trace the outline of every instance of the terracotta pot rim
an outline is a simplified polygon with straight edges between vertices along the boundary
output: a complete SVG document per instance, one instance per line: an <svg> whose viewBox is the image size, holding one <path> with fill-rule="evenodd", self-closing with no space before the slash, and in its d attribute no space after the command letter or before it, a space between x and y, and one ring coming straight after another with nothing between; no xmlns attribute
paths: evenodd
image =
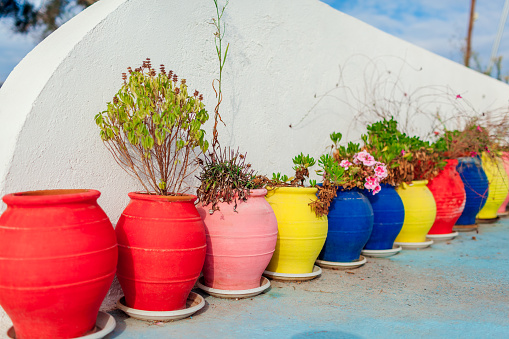
<svg viewBox="0 0 509 339"><path fill-rule="evenodd" d="M271 191L275 192L284 193L289 194L287 193L298 194L314 194L319 190L315 187L278 187L272 188L274 187L267 187L267 191Z"/></svg>
<svg viewBox="0 0 509 339"><path fill-rule="evenodd" d="M260 189L250 189L250 197L263 197L267 194L267 190L266 188L262 188Z"/></svg>
<svg viewBox="0 0 509 339"><path fill-rule="evenodd" d="M99 191L91 189L52 189L50 190L39 190L20 192L9 194L3 197L3 201L8 205L42 205L66 203L81 202L91 200L97 200L101 194Z"/></svg>
<svg viewBox="0 0 509 339"><path fill-rule="evenodd" d="M267 189L263 188L261 189L250 189L250 194L247 201L243 202L243 201L238 199L237 202L238 203L242 202L243 203L248 203L250 198L255 197L264 197L267 193ZM233 201L229 203L227 202L218 202L217 205L220 206L233 206L235 205L235 201ZM204 205L200 202L198 205L202 208L207 208L207 207L212 205L212 203L210 203L206 205Z"/></svg>
<svg viewBox="0 0 509 339"><path fill-rule="evenodd" d="M189 194L185 194L173 196L165 196L154 194L150 194L146 192L139 191L133 192L128 193L129 197L134 200L142 200L158 202L194 202L198 199L196 195Z"/></svg>

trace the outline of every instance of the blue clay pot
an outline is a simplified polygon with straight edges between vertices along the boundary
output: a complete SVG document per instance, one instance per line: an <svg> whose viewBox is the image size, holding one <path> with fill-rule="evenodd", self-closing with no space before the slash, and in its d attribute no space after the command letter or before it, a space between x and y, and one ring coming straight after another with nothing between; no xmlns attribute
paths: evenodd
<svg viewBox="0 0 509 339"><path fill-rule="evenodd" d="M404 206L401 198L392 185L385 184L381 184L382 189L378 194L374 195L370 192L366 190L363 192L370 202L373 210L374 218L373 230L369 239L364 248L370 250L383 250L392 249L395 240L402 228L404 220L405 214Z"/></svg>
<svg viewBox="0 0 509 339"><path fill-rule="evenodd" d="M325 244L319 256L320 260L335 262L351 262L359 259L361 251L368 240L371 234L373 227L373 210L369 201L358 189L346 190L340 188L337 192L337 196L331 203L328 216L328 232Z"/></svg>
<svg viewBox="0 0 509 339"><path fill-rule="evenodd" d="M484 206L487 200L489 191L489 185L487 177L482 167L481 161L479 157L462 157L458 159L457 170L464 184L466 195L465 209L456 223L456 225L476 225L476 216Z"/></svg>

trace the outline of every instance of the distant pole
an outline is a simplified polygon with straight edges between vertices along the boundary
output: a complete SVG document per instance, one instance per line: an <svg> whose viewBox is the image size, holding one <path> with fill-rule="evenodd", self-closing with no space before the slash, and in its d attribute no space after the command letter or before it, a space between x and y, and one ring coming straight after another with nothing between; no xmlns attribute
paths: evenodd
<svg viewBox="0 0 509 339"><path fill-rule="evenodd" d="M465 54L465 58L464 62L465 66L469 67L469 65L471 54L471 45L473 26L474 22L475 8L476 0L471 0L471 6L469 24L468 28L467 43Z"/></svg>
<svg viewBox="0 0 509 339"><path fill-rule="evenodd" d="M500 20L497 34L493 45L489 64L488 70L490 73L494 63L497 56L498 50L500 43L504 30L505 25L509 12L509 0L506 0L504 6L501 16Z"/></svg>

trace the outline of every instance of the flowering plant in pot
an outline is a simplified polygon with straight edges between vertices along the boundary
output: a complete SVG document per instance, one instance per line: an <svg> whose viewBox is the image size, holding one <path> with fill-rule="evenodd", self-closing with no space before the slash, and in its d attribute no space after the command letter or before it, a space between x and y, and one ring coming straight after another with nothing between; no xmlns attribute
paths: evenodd
<svg viewBox="0 0 509 339"><path fill-rule="evenodd" d="M424 141L416 136L409 136L401 132L397 128L397 122L392 119L390 120L384 119L381 124L377 126L377 131L384 131L393 135L391 139L400 150L401 157L393 159L394 163L390 165L402 180L401 184L397 187L397 191L403 202L405 213L403 226L395 241L395 245L400 245L404 248L422 248L427 247L432 244L432 241L426 241L426 235L435 221L436 213L436 204L432 193L426 186L429 180L433 179L446 164L428 141Z"/></svg>
<svg viewBox="0 0 509 339"><path fill-rule="evenodd" d="M222 74L229 47L229 43L223 52L224 25L222 25L222 17L227 4L220 9L218 2L214 0L217 16L213 21L216 30L215 35L216 49L219 62L219 78L212 83L217 86L217 104L215 108L212 147L211 151L202 160L198 177L200 184L196 192L199 199L198 210L201 217L204 222L207 242L207 252L202 277L198 283L199 287L214 296L228 298L251 297L270 287L270 283L266 278L262 278L262 273L269 262L275 249L277 236L277 221L272 209L265 199L264 180L260 179L246 159L246 155L230 148L221 148L218 138L218 123L222 121L219 110L223 95L222 88Z"/></svg>
<svg viewBox="0 0 509 339"><path fill-rule="evenodd" d="M318 264L324 267L353 267L358 266L366 261L360 255L362 249L368 240L372 231L373 223L373 212L370 202L362 192L365 190L376 196L381 190L380 181L387 177L387 169L384 163L376 161L374 157L365 150L361 150L360 144L350 142L347 147L338 145L343 135L333 132L330 136L333 146L332 157L329 153L322 155L319 160L320 169L316 172L323 176L322 190L332 192L328 196L333 197L328 207L328 223L329 231L327 239L319 257Z"/></svg>
<svg viewBox="0 0 509 339"><path fill-rule="evenodd" d="M461 231L474 230L476 226L476 218L489 221L497 219L497 210L502 204L508 193L508 185L507 174L501 159L500 144L497 136L490 132L490 128L480 126L476 118L468 120L464 129L451 131L445 130L435 143L447 157L458 159L457 169L464 184L464 189L466 193L466 200L464 209L456 224L455 230Z"/></svg>
<svg viewBox="0 0 509 339"><path fill-rule="evenodd" d="M199 177L201 184L197 192L199 199L198 211L204 223L207 237L207 254L203 271L203 279L199 282L198 286L214 296L223 297L250 297L270 287L270 282L261 276L275 251L278 230L276 217L273 210L265 199L267 191L264 187L267 181L256 175L250 164L246 162L246 156L227 148L222 151L218 149L209 155L203 164Z"/></svg>
<svg viewBox="0 0 509 339"><path fill-rule="evenodd" d="M278 280L307 280L315 278L320 275L321 269L314 264L324 244L327 234L328 223L326 215L317 215L314 210L313 202L319 200L317 196L318 189L314 180L310 180L310 186L306 186L306 181L309 177L309 168L315 165L316 161L313 157L301 153L293 158L295 174L292 178L280 173L273 173L271 180L266 179L268 193L266 199L273 209L277 219L278 227L278 232L276 249L264 274Z"/></svg>
<svg viewBox="0 0 509 339"><path fill-rule="evenodd" d="M400 169L405 168L406 161L403 157L403 146L398 139L397 122L392 118L389 120L385 119L371 124L367 126L367 134L360 136L364 143L364 149L370 153L378 161L386 164L387 175L379 181L382 188L383 188L379 194L375 195L364 192L370 202L373 209L374 220L371 235L364 247L362 254L369 256L373 256L384 257L396 254L401 250L401 246L393 248L393 244L403 225L405 214L403 203L400 197L396 192L396 188L407 179L407 171Z"/></svg>
<svg viewBox="0 0 509 339"><path fill-rule="evenodd" d="M197 197L186 193L188 189L185 182L198 167L197 157L209 147L202 126L209 118L202 102L203 96L197 91L190 95L185 78L178 82L178 76L161 65L159 74L152 66L148 58L141 66L122 75L123 85L104 111L96 115L95 119L102 139L118 164L127 172L139 180L145 191L129 193L131 200L118 221L116 231L119 247L118 278L125 295L124 306L137 310L152 311L171 311L185 309L190 292L199 276L204 262L206 249L205 234L203 223L194 204Z"/></svg>

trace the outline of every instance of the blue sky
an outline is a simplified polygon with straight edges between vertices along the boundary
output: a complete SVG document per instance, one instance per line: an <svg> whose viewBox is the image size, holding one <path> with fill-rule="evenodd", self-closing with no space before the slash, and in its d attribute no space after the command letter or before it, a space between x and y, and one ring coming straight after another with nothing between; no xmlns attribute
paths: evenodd
<svg viewBox="0 0 509 339"><path fill-rule="evenodd" d="M470 9L470 0L323 0L322 1L339 10L393 35L438 54L458 62L462 62L461 48L464 43L467 32ZM500 17L505 0L481 0L476 2L476 18L473 34L473 50L477 52L482 65L486 67L490 57L492 47L498 28ZM503 61L502 74L509 74L509 19L506 23L498 54L504 56Z"/></svg>
<svg viewBox="0 0 509 339"><path fill-rule="evenodd" d="M339 10L393 35L460 63L461 55L460 49L466 35L470 5L470 0L321 0ZM476 7L477 19L474 26L473 49L479 53L480 59L485 68L488 62L503 6L505 0L479 0ZM8 25L0 20L0 82L4 81L16 64L35 46L37 39L31 36L25 36L11 33ZM502 70L504 74L509 74L509 19L499 49L499 55L505 56Z"/></svg>

